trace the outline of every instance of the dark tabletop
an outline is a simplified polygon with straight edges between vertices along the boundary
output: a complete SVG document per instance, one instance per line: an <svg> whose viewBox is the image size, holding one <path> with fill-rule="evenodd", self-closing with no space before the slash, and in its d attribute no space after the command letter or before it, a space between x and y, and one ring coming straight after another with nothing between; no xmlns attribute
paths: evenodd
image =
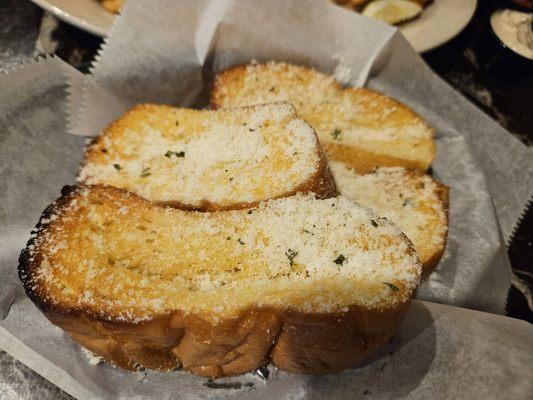
<svg viewBox="0 0 533 400"><path fill-rule="evenodd" d="M489 29L489 17L494 8L510 4L503 0L481 0L473 20L461 34L440 48L423 54L425 60L433 70L515 136L528 146L533 146L533 68L525 68L511 64L498 46ZM11 66L30 59L42 53L54 53L81 71L86 72L102 40L59 21L40 10L28 0L0 0L0 71L8 71ZM513 269L513 284L508 296L507 315L533 322L531 304L531 291L533 287L533 202L528 210L524 210L524 216L515 228L515 232L508 245L508 252ZM5 353L0 351L0 399L69 399L72 398Z"/></svg>

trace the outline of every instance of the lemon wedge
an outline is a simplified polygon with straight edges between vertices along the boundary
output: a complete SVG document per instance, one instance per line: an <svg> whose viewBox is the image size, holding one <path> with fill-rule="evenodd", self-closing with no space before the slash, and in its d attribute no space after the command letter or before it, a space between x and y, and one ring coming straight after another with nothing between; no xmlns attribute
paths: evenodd
<svg viewBox="0 0 533 400"><path fill-rule="evenodd" d="M362 14L368 17L383 21L392 25L398 24L416 17L422 12L422 6L412 1L406 0L377 0L368 4L363 10Z"/></svg>

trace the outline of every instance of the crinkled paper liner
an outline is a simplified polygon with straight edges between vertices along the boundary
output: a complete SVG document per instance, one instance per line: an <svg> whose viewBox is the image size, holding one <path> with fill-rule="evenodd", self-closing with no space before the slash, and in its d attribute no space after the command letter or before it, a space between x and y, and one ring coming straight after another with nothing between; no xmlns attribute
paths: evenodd
<svg viewBox="0 0 533 400"><path fill-rule="evenodd" d="M322 2L267 2L219 1L180 2L172 0L146 2L130 0L88 77L53 57L22 65L7 75L0 75L0 175L2 212L0 216L0 346L75 397L112 399L237 397L242 398L344 398L372 393L374 398L404 397L409 398L526 398L531 392L532 327L518 320L415 300L397 337L370 361L343 373L318 377L286 374L271 367L267 383L253 373L223 381L241 383L240 389L215 389L203 379L183 372L133 374L107 365L91 367L77 344L48 322L25 296L16 273L17 258L42 210L59 195L61 186L74 183L86 140L69 132L92 135L135 103L147 101L205 107L207 86L214 72L228 66L255 59L264 61L274 59L312 66L344 78L347 84L362 85L387 93L411 106L435 127L438 155L433 167L435 177L451 187L450 232L446 252L438 268L418 290L418 298L494 312L502 312L509 284L510 272L504 244L533 191L533 156L529 150L433 74L393 29Z"/></svg>

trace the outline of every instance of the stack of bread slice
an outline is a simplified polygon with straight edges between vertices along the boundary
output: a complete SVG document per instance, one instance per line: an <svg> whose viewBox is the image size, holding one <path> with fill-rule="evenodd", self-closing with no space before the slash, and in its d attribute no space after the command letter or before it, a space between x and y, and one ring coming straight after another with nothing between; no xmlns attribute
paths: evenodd
<svg viewBox="0 0 533 400"><path fill-rule="evenodd" d="M218 75L211 94L216 110L195 110L148 104L137 106L115 122L88 146L76 187L68 187L44 213L19 262L19 274L28 295L48 318L81 344L116 365L129 369L144 367L170 371L178 366L202 376L219 377L244 373L271 362L283 370L300 373L339 372L372 353L393 336L422 276L437 263L445 246L447 222L447 188L421 172L430 165L435 150L431 130L412 110L385 96L362 89L343 89L331 78L309 69L283 64L270 63L233 68Z"/></svg>
<svg viewBox="0 0 533 400"><path fill-rule="evenodd" d="M297 112L316 130L334 173L339 193L352 199L396 223L413 242L427 274L435 267L443 254L446 242L448 222L448 188L425 173L436 155L432 129L420 116L403 104L382 94L361 88L344 88L332 77L309 68L276 62L261 64L255 63L233 67L223 71L216 76L211 93L211 103L214 108L241 106L279 101L288 101L295 105Z"/></svg>

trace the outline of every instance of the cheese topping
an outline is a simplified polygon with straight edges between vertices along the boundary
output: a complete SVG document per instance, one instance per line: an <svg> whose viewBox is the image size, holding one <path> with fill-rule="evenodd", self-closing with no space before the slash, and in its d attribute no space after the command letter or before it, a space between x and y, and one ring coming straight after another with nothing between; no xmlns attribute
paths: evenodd
<svg viewBox="0 0 533 400"><path fill-rule="evenodd" d="M42 288L41 296L54 304L70 304L99 315L128 320L140 320L173 310L196 313L233 315L246 307L271 307L309 312L340 312L353 304L378 308L407 300L420 279L421 266L411 244L396 226L343 197L319 201L311 195L301 195L263 203L256 209L210 213L189 212L155 206L127 193L101 188L87 188L78 192L72 202L54 217L51 226L42 231L32 252L40 262L32 278L35 288Z"/></svg>
<svg viewBox="0 0 533 400"><path fill-rule="evenodd" d="M339 192L343 195L354 200L363 206L370 208L377 214L386 218L398 225L401 229L413 243L423 264L433 255L441 249L445 242L447 231L447 219L444 202L438 195L439 186L430 176L411 172L403 168L378 168L375 172L366 174L359 174L341 162L331 162L330 167L337 183Z"/></svg>
<svg viewBox="0 0 533 400"><path fill-rule="evenodd" d="M151 105L138 107L113 124L88 151L86 162L79 174L79 180L88 184L104 184L126 189L152 201L175 202L197 207L204 202L216 203L224 207L237 203L251 203L282 195L293 190L311 179L317 173L319 162L318 142L314 130L296 115L293 107L288 104L273 104L248 108L216 111L203 111Z"/></svg>
<svg viewBox="0 0 533 400"><path fill-rule="evenodd" d="M241 106L281 101L291 102L302 118L315 128L322 144L356 145L367 150L388 153L392 156L399 156L415 159L422 157L432 159L434 150L432 144L433 132L419 116L400 103L379 93L360 88L342 88L333 77L325 75L313 70L284 63L271 62L264 64L249 64L242 70L230 70L219 75L212 100L218 105L225 107Z"/></svg>

